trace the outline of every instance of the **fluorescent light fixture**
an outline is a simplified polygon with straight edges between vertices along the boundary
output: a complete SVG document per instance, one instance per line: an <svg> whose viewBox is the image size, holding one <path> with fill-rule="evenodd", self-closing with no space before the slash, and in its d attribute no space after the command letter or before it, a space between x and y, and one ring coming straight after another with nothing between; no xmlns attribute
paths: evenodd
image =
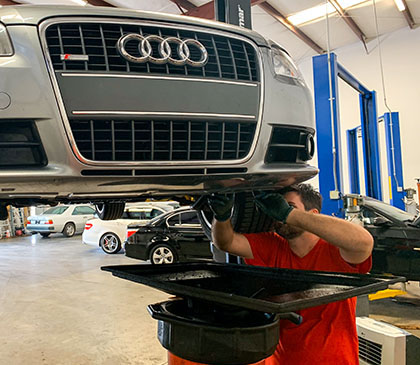
<svg viewBox="0 0 420 365"><path fill-rule="evenodd" d="M406 10L406 8L404 2L401 0L394 0L395 3L399 11L402 12Z"/></svg>
<svg viewBox="0 0 420 365"><path fill-rule="evenodd" d="M71 0L72 2L82 6L86 6L87 4L88 3L84 0Z"/></svg>
<svg viewBox="0 0 420 365"><path fill-rule="evenodd" d="M328 15L332 14L336 12L336 10L333 5L329 3L327 4L323 3L314 7L303 10L286 18L294 25L298 25L312 21L318 19L325 17L327 11ZM337 3L344 9L348 8L353 6L368 1L366 0L337 0Z"/></svg>
<svg viewBox="0 0 420 365"><path fill-rule="evenodd" d="M310 8L304 10L294 14L286 18L294 25L299 25L316 19L324 17L326 13L326 10L328 10L328 14L334 13L335 9L329 2L328 5L323 4Z"/></svg>

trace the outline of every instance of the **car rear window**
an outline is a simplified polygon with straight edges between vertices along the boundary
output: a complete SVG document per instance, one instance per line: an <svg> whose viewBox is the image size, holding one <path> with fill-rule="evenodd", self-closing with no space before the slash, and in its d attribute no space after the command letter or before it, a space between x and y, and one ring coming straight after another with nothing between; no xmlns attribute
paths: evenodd
<svg viewBox="0 0 420 365"><path fill-rule="evenodd" d="M125 211L123 214L122 219L132 219L145 220L149 220L158 216L162 214L163 212L157 209L154 208L152 209L137 211Z"/></svg>
<svg viewBox="0 0 420 365"><path fill-rule="evenodd" d="M83 214L93 215L95 212L96 211L92 208L85 206L78 206L80 207L76 207L73 212L73 215L85 215Z"/></svg>
<svg viewBox="0 0 420 365"><path fill-rule="evenodd" d="M48 209L41 214L43 215L55 214L57 215L62 214L69 208L66 206L60 206L58 207L53 207L49 209Z"/></svg>

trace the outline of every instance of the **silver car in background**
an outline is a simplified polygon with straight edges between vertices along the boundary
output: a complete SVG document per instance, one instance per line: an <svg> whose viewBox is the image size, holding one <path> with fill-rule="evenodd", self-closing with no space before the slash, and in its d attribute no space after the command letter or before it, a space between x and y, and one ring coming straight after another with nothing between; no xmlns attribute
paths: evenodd
<svg viewBox="0 0 420 365"><path fill-rule="evenodd" d="M33 234L38 233L44 238L48 237L51 233L62 233L67 237L71 237L75 234L83 231L86 222L94 217L95 213L95 209L93 207L86 205L59 205L45 210L41 215L28 216L26 230L33 233Z"/></svg>
<svg viewBox="0 0 420 365"><path fill-rule="evenodd" d="M100 219L115 219L121 217L126 201L143 201L150 197L169 198L189 203L203 195L215 192L236 192L235 211L246 215L239 220L234 213L233 222L253 230L265 229L270 223L254 209L252 192L256 189L276 189L311 178L318 170L308 164L314 153L314 127L313 108L310 93L296 67L284 49L253 31L221 23L183 16L95 7L25 6L0 8L0 139L3 143L0 158L0 219L8 204L19 206L57 203L95 203ZM206 225L211 218L203 206L202 220Z"/></svg>

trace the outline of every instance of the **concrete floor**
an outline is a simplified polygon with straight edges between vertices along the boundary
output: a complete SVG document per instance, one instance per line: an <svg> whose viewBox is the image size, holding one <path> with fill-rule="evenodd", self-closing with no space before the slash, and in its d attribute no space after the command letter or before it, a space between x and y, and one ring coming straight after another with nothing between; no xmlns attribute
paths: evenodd
<svg viewBox="0 0 420 365"><path fill-rule="evenodd" d="M145 286L114 277L110 273L101 271L100 267L106 265L140 263L121 254L107 255L100 249L82 244L80 235L70 238L65 238L60 234L53 234L46 240L37 235L0 241L0 364L78 364L113 364L159 365L166 364L166 350L162 348L156 337L157 323L147 312L146 305L167 299L168 295Z"/></svg>
<svg viewBox="0 0 420 365"><path fill-rule="evenodd" d="M81 244L81 235L66 239L60 234L55 234L46 240L37 235L0 241L0 364L55 364L113 364L160 365L166 364L166 352L156 338L157 322L151 318L146 309L146 305L167 299L168 295L145 286L114 277L109 273L101 271L100 267L105 265L143 263L125 257L123 253L115 255L105 255L101 249ZM420 289L417 282L407 286L410 294L407 299L402 299L398 302L388 299L372 302L370 308L372 317L400 326L420 337Z"/></svg>

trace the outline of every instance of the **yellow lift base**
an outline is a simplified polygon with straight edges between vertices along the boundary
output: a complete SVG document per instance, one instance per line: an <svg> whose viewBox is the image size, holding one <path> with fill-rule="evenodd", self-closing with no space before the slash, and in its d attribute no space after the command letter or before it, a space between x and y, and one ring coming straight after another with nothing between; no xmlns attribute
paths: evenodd
<svg viewBox="0 0 420 365"><path fill-rule="evenodd" d="M380 299L389 298L401 295L403 295L407 294L407 292L402 290L394 289L387 289L385 290L379 291L375 293L371 294L368 295L370 301L372 301Z"/></svg>

